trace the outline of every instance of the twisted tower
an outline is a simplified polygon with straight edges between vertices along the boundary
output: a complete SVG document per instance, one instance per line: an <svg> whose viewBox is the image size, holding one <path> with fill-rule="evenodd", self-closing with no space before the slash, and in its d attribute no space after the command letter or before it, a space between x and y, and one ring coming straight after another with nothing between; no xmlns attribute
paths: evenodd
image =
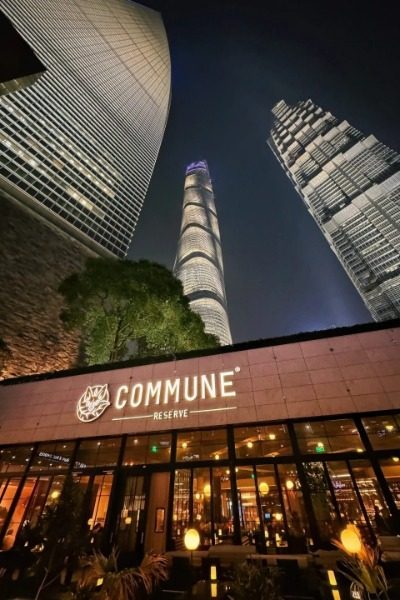
<svg viewBox="0 0 400 600"><path fill-rule="evenodd" d="M184 190L183 213L180 238L174 268L174 273L182 282L185 295L189 297L191 308L200 315L204 322L206 332L216 335L219 339L222 345L230 345L232 341L228 317L220 236L212 186L207 161L198 161L187 166Z"/></svg>

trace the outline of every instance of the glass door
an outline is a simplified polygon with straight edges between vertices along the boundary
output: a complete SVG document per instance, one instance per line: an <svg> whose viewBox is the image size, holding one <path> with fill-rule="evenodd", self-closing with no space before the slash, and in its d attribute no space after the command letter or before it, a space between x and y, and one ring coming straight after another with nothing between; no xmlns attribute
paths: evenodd
<svg viewBox="0 0 400 600"><path fill-rule="evenodd" d="M120 552L123 562L127 564L140 561L144 552L146 513L146 500L148 484L146 476L141 475L128 475L126 479L125 483L121 509L118 516L116 530L115 544Z"/></svg>

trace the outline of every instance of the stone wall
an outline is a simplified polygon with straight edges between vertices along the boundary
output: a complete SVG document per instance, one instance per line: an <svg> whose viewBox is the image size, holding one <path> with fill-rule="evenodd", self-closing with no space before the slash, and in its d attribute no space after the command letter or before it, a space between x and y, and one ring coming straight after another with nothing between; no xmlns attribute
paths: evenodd
<svg viewBox="0 0 400 600"><path fill-rule="evenodd" d="M7 344L7 348L0 348L0 374L2 378L47 371L65 369L76 365L78 354L78 345L76 335L65 332L59 317L62 300L57 291L60 282L67 276L83 267L86 258L90 255L88 250L70 238L47 224L27 209L23 208L0 195L0 338Z"/></svg>

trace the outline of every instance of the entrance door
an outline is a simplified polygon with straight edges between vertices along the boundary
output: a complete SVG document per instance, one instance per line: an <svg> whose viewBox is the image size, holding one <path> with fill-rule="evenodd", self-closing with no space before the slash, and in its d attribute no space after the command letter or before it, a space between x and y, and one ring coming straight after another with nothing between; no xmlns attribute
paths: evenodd
<svg viewBox="0 0 400 600"><path fill-rule="evenodd" d="M146 500L148 485L148 478L143 475L129 475L126 478L122 507L117 519L115 543L121 554L125 557L127 562L140 561L144 553Z"/></svg>

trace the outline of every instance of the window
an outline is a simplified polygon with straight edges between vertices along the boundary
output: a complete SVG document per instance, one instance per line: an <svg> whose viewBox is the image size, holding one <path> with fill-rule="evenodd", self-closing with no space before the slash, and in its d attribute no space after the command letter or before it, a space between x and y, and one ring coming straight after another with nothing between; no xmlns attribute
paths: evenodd
<svg viewBox="0 0 400 600"><path fill-rule="evenodd" d="M214 529L215 543L232 543L233 537L232 495L231 490L231 481L229 471L224 468L212 468L212 505L214 520Z"/></svg>
<svg viewBox="0 0 400 600"><path fill-rule="evenodd" d="M312 462L308 463L303 463L303 466L316 520L318 527L320 538L328 542L333 538L337 537L340 528L339 515L337 514L329 486L329 482L327 473L322 462Z"/></svg>
<svg viewBox="0 0 400 600"><path fill-rule="evenodd" d="M210 469L208 468L193 469L193 522L199 531L201 540L201 545L208 546L212 544L212 538L211 523L212 519L211 510L211 492Z"/></svg>
<svg viewBox="0 0 400 600"><path fill-rule="evenodd" d="M126 444L123 460L123 466L132 466L138 464L147 464L164 463L170 461L171 443L171 434L154 434L156 435L134 436L128 437Z"/></svg>
<svg viewBox="0 0 400 600"><path fill-rule="evenodd" d="M296 540L303 544L304 535L309 535L308 526L308 519L306 515L304 504L302 488L298 476L295 464L282 464L277 466L286 517L288 528L288 534L292 545L295 545Z"/></svg>
<svg viewBox="0 0 400 600"><path fill-rule="evenodd" d="M398 510L400 510L400 455L395 455L391 457L383 459L380 462L381 468L383 472L384 476L392 494Z"/></svg>
<svg viewBox="0 0 400 600"><path fill-rule="evenodd" d="M40 471L56 471L69 468L70 460L75 446L75 442L56 442L58 443L40 444L39 446L31 466L31 470Z"/></svg>
<svg viewBox="0 0 400 600"><path fill-rule="evenodd" d="M32 453L33 447L23 446L12 446L3 448L0 451L0 472L16 473L24 471L26 468Z"/></svg>
<svg viewBox="0 0 400 600"><path fill-rule="evenodd" d="M367 433L372 446L374 450L385 449L398 449L400 446L400 415L390 416L367 417L362 419L362 422Z"/></svg>
<svg viewBox="0 0 400 600"><path fill-rule="evenodd" d="M97 438L99 439L87 440L82 441L79 446L76 458L75 467L76 469L93 467L101 467L116 466L118 459L121 440L120 438Z"/></svg>
<svg viewBox="0 0 400 600"><path fill-rule="evenodd" d="M273 465L258 465L256 469L258 491L260 502L262 519L266 540L267 546L276 547L288 546L284 518L283 510L275 474L275 469Z"/></svg>
<svg viewBox="0 0 400 600"><path fill-rule="evenodd" d="M219 430L197 431L179 433L177 437L177 461L182 461L186 462L198 460L219 460L227 457L227 449L226 430L223 429Z"/></svg>
<svg viewBox="0 0 400 600"><path fill-rule="evenodd" d="M235 428L234 434L235 440L235 448L237 458L259 457L268 457L283 456L293 454L287 429L284 424L276 424L276 425L245 427Z"/></svg>
<svg viewBox="0 0 400 600"><path fill-rule="evenodd" d="M376 519L378 513L386 520L388 519L389 515L385 501L374 471L368 460L353 460L349 462L360 493L362 498L363 503L369 519L377 531L380 529Z"/></svg>
<svg viewBox="0 0 400 600"><path fill-rule="evenodd" d="M351 419L337 419L331 420L300 423L294 425L295 430L300 450L305 453L319 454L341 452L363 452L364 448L355 425Z"/></svg>
<svg viewBox="0 0 400 600"><path fill-rule="evenodd" d="M180 469L175 472L172 525L172 538L174 539L176 549L184 549L183 537L188 527L190 518L189 509L190 484L191 480L191 473L190 469Z"/></svg>

